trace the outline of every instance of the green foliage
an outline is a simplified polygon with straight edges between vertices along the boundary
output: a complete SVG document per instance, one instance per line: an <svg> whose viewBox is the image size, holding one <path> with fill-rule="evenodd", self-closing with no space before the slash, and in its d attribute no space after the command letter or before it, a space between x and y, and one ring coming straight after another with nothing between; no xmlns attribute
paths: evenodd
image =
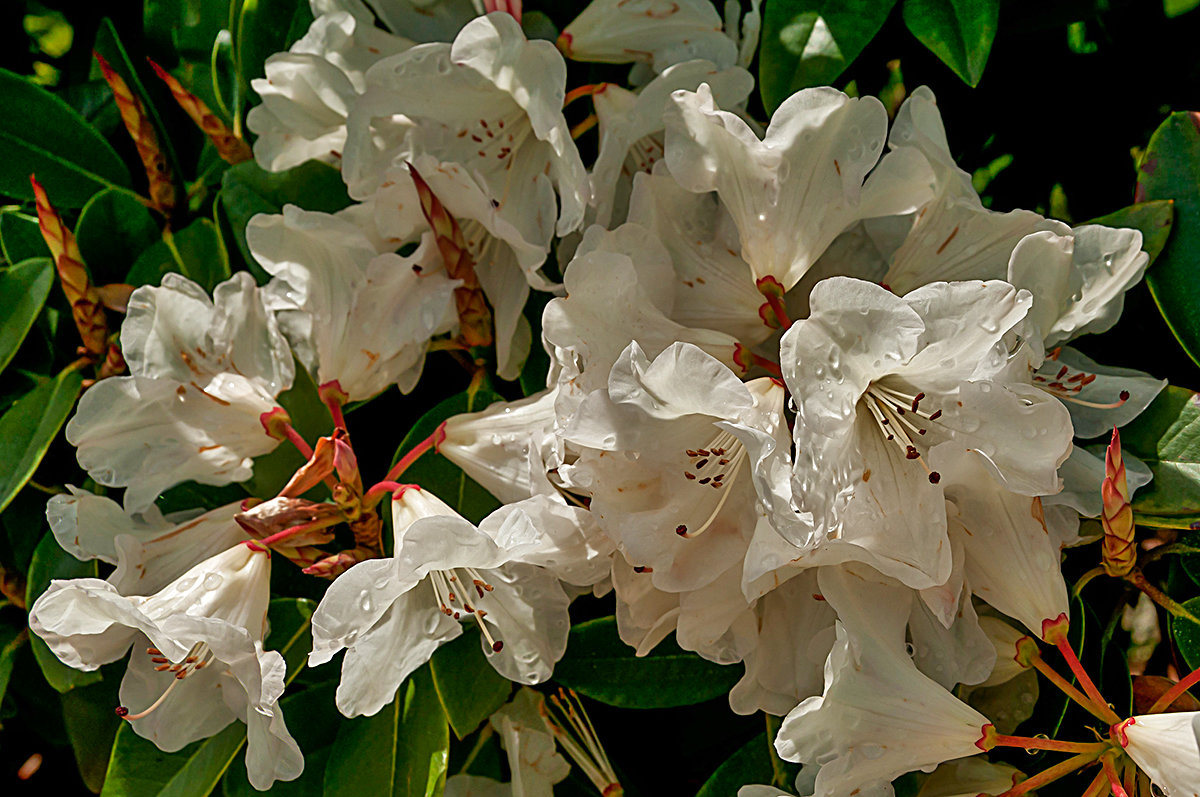
<svg viewBox="0 0 1200 797"><path fill-rule="evenodd" d="M765 5L759 67L759 83L765 106L770 112L794 92L804 88L833 83L879 31L897 0L775 0Z"/></svg>
<svg viewBox="0 0 1200 797"><path fill-rule="evenodd" d="M1154 475L1153 481L1134 495L1133 507L1139 523L1179 528L1189 528L1200 519L1200 397L1190 391L1169 385L1139 417L1121 430L1123 449L1138 457L1150 467Z"/></svg>
<svg viewBox="0 0 1200 797"><path fill-rule="evenodd" d="M774 733L765 733L754 737L720 765L697 793L695 797L723 797L737 793L740 787L747 784L772 785L781 789L790 790L799 766L781 761L775 753L773 745Z"/></svg>
<svg viewBox="0 0 1200 797"><path fill-rule="evenodd" d="M1200 196L1195 189L1200 177L1200 132L1196 114L1178 111L1170 115L1154 133L1139 163L1137 195L1138 200L1173 200L1175 215L1174 233L1153 269L1147 274L1146 281L1166 321L1184 349L1195 362L1200 363L1200 276Z"/></svg>
<svg viewBox="0 0 1200 797"><path fill-rule="evenodd" d="M1171 617L1171 624L1172 635L1179 651L1190 669L1200 668L1200 626L1183 617ZM1200 617L1200 596L1183 602L1183 607L1189 611L1193 616Z"/></svg>
<svg viewBox="0 0 1200 797"><path fill-rule="evenodd" d="M55 270L49 258L36 258L23 261L0 271L0 373L8 364L32 327L55 282Z"/></svg>
<svg viewBox="0 0 1200 797"><path fill-rule="evenodd" d="M428 666L423 666L401 684L395 700L373 716L356 718L342 724L338 731L325 772L325 794L329 797L355 797L366 794L382 797L435 797L443 792L447 771L449 747L449 726L441 708Z"/></svg>
<svg viewBox="0 0 1200 797"><path fill-rule="evenodd" d="M82 386L82 377L76 369L69 369L42 384L20 399L0 417L0 513L6 507L20 489L28 482L71 411Z"/></svg>
<svg viewBox="0 0 1200 797"><path fill-rule="evenodd" d="M0 213L0 247L7 262L13 264L32 258L49 256L50 252L43 239L36 217L16 210L7 210Z"/></svg>
<svg viewBox="0 0 1200 797"><path fill-rule="evenodd" d="M1174 219L1174 204L1172 200L1155 200L1135 204L1091 220L1086 223L1115 227L1124 227L1138 229L1143 235L1142 249L1149 254L1149 264L1153 265L1166 245L1172 230Z"/></svg>
<svg viewBox="0 0 1200 797"><path fill-rule="evenodd" d="M430 662L432 680L443 710L452 729L459 740L463 739L506 702L512 690L512 683L498 674L483 652L477 629L465 629L462 636L440 647L434 654Z"/></svg>
<svg viewBox="0 0 1200 797"><path fill-rule="evenodd" d="M903 21L914 35L970 86L976 86L982 77L997 30L1000 0L903 0Z"/></svg>
<svg viewBox="0 0 1200 797"><path fill-rule="evenodd" d="M5 152L0 161L0 192L27 200L34 199L28 177L35 173L56 207L81 207L95 193L104 188L116 188L130 192L131 180L129 172L107 141L63 100L8 71L0 69L0 146Z"/></svg>
<svg viewBox="0 0 1200 797"><path fill-rule="evenodd" d="M159 285L165 273L179 273L199 284L210 294L217 284L231 276L229 259L214 223L207 219L199 219L176 234L165 233L163 240L154 244L139 256L123 280L130 285Z"/></svg>
<svg viewBox="0 0 1200 797"><path fill-rule="evenodd" d="M157 244L165 249L166 245L161 243L158 223L144 205L126 193L106 189L92 197L82 210L74 232L84 261L97 283L124 282L131 267L139 255Z"/></svg>
<svg viewBox="0 0 1200 797"><path fill-rule="evenodd" d="M606 617L574 625L570 632L567 653L555 667L554 680L586 696L605 704L626 708L666 708L691 705L725 695L742 676L741 666L721 666L705 660L696 654L681 650L671 637L665 640L643 657L637 657L633 649L618 637L615 617Z"/></svg>

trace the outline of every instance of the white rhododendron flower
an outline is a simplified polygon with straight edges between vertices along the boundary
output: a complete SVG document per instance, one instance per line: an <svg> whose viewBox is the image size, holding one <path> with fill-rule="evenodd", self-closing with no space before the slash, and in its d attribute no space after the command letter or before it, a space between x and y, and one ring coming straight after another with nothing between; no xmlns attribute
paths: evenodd
<svg viewBox="0 0 1200 797"><path fill-rule="evenodd" d="M127 487L124 504L131 513L143 510L164 490L187 480L216 485L245 480L252 475L252 458L270 452L278 443L265 433L259 417L279 407L274 397L291 386L295 370L291 352L251 275L243 272L217 286L211 299L200 286L177 274L165 274L161 288L146 286L133 291L122 331L122 347L131 375L103 380L85 394L66 430L67 439L77 447L78 461L102 485Z"/></svg>
<svg viewBox="0 0 1200 797"><path fill-rule="evenodd" d="M64 549L80 560L97 559L117 566L107 580L122 595L147 595L157 591L200 562L225 550L246 538L246 533L233 517L243 509L240 501L205 512L198 510L164 517L154 505L139 513L130 515L112 500L68 485L71 494L51 496L46 508L46 516L53 534Z"/></svg>
<svg viewBox="0 0 1200 797"><path fill-rule="evenodd" d="M738 62L739 50L736 42L723 32L722 20L713 4L705 0L594 0L564 30L558 40L558 47L573 60L611 63L650 62L660 71L673 64L694 58L704 58L724 68Z"/></svg>
<svg viewBox="0 0 1200 797"><path fill-rule="evenodd" d="M326 662L340 649L347 649L337 696L338 708L348 716L376 713L393 699L400 683L441 645L463 634L460 620L475 619L490 662L503 676L520 683L538 683L547 679L566 646L568 599L558 579L573 577L578 560L571 551L588 552L578 528L544 523L517 508L492 515L476 528L435 496L418 488L409 488L393 501L393 526L397 537L395 558L366 561L353 567L332 584L313 617L314 647L309 659L311 666Z"/></svg>
<svg viewBox="0 0 1200 797"><path fill-rule="evenodd" d="M81 670L92 670L123 657L132 645L134 649L120 691L121 713L137 733L169 753L216 733L236 719L247 725L246 767L251 784L262 791L278 780L293 780L301 774L304 757L289 733L277 703L284 690L285 664L280 653L262 649L269 598L270 554L259 547L243 543L207 559L150 596L121 596L111 583L95 579L55 580L31 608L30 627L64 663Z"/></svg>
<svg viewBox="0 0 1200 797"><path fill-rule="evenodd" d="M255 78L250 85L263 101L247 113L246 125L258 136L254 145L255 159L260 166L271 171L282 171L312 160L340 165L346 140L346 119L355 100L365 89L365 71L376 61L409 48L413 42L375 28L370 19L339 11L317 17L304 37L294 43L288 53L279 53L268 58L264 66L266 78Z"/></svg>
<svg viewBox="0 0 1200 797"><path fill-rule="evenodd" d="M1200 712L1180 712L1135 716L1120 723L1114 730L1117 739L1126 752L1166 797L1196 797L1200 792L1200 744L1193 726Z"/></svg>
<svg viewBox="0 0 1200 797"><path fill-rule="evenodd" d="M923 156L911 150L899 150L880 160L888 121L882 105L872 97L853 99L830 88L805 89L786 100L775 113L762 139L740 118L716 106L711 89L703 84L696 92L676 91L666 117L666 163L681 185L694 192L716 191L738 226L742 254L760 288L766 280L786 291L799 281L841 231L860 219L911 212L928 200L929 168Z"/></svg>
<svg viewBox="0 0 1200 797"><path fill-rule="evenodd" d="M416 385L431 336L448 331L455 323L453 291L460 283L447 277L430 232L419 237L416 249L406 257L379 247L352 221L353 215L309 212L288 204L281 215L257 215L247 227L247 241L258 262L275 278L265 291L297 355L319 384L336 380L352 401L370 398L395 383L406 393Z"/></svg>

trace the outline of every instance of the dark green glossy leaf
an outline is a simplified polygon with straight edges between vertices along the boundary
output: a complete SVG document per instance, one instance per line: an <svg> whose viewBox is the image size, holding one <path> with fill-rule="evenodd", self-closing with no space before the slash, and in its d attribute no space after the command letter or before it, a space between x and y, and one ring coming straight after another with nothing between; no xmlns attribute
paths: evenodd
<svg viewBox="0 0 1200 797"><path fill-rule="evenodd" d="M1179 651L1188 665L1189 669L1195 669L1200 668L1200 625L1183 618L1171 617L1171 627L1173 636ZM1200 617L1200 596L1183 602L1183 606L1195 616Z"/></svg>
<svg viewBox="0 0 1200 797"><path fill-rule="evenodd" d="M239 249L252 270L261 281L265 281L266 275L253 259L245 240L245 230L250 218L259 213L280 213L285 204L295 204L306 209L333 213L349 205L350 201L339 170L324 163L311 161L286 171L274 173L265 171L253 161L248 161L230 168L223 174L220 201L227 215Z"/></svg>
<svg viewBox="0 0 1200 797"><path fill-rule="evenodd" d="M807 87L830 84L848 67L882 27L896 0L773 0L765 5L758 74L764 106L771 112L794 92Z"/></svg>
<svg viewBox="0 0 1200 797"><path fill-rule="evenodd" d="M742 675L742 667L716 665L693 653L680 650L672 635L643 657L636 657L634 649L619 639L615 617L605 617L579 624L571 628L566 656L555 666L554 680L600 702L624 708L666 708L696 704L727 694Z"/></svg>
<svg viewBox="0 0 1200 797"><path fill-rule="evenodd" d="M115 738L122 721L114 712L114 707L119 705L119 675L96 683L71 690L62 696L62 706L64 723L76 760L83 781L92 792L99 793L102 787Z"/></svg>
<svg viewBox="0 0 1200 797"><path fill-rule="evenodd" d="M157 243L142 253L131 268L125 281L132 285L159 285L165 273L174 272L182 274L211 292L219 282L229 278L231 271L228 257L214 223L207 219L199 219L170 238Z"/></svg>
<svg viewBox="0 0 1200 797"><path fill-rule="evenodd" d="M119 728L101 797L205 797L214 789L237 759L246 741L246 727L241 721L235 721L218 734L192 744L175 754L163 754L154 744L140 737L127 725ZM314 606L310 601L284 598L271 601L269 612L271 631L264 647L279 651L288 664L288 683L297 675L311 645L310 618Z"/></svg>
<svg viewBox="0 0 1200 797"><path fill-rule="evenodd" d="M83 208L75 232L82 257L97 283L123 281L139 254L160 242L159 227L149 210L141 203L124 193L107 189L95 195Z"/></svg>
<svg viewBox="0 0 1200 797"><path fill-rule="evenodd" d="M448 460L429 451L419 458L401 477L404 482L418 484L436 495L469 520L477 523L500 506L499 502L481 486ZM393 464L411 449L434 433L440 423L453 415L481 410L502 397L485 388L472 393L468 391L443 401L423 415L402 441L393 460Z"/></svg>
<svg viewBox="0 0 1200 797"><path fill-rule="evenodd" d="M130 175L124 164L104 138L62 100L21 77L0 68L0 148L5 152L0 161L0 192L25 200L34 199L28 176L34 173L45 188L52 203L59 208L81 207L94 193L105 188L121 188L130 191Z"/></svg>
<svg viewBox="0 0 1200 797"><path fill-rule="evenodd" d="M1138 517L1145 516L1154 525L1161 525L1189 527L1200 514L1200 396L1190 391L1168 385L1141 415L1121 430L1122 448L1138 457L1152 469L1154 480L1134 495L1133 508Z"/></svg>
<svg viewBox="0 0 1200 797"><path fill-rule="evenodd" d="M1174 231L1154 268L1146 274L1147 285L1170 329L1193 361L1200 363L1200 194L1195 190L1200 181L1200 115L1179 111L1168 117L1153 135L1140 161L1136 197L1138 201L1174 199Z"/></svg>
<svg viewBox="0 0 1200 797"><path fill-rule="evenodd" d="M332 419L326 407L321 401L315 384L305 368L297 361L295 365L296 375L292 387L276 398L289 414L293 426L310 445L314 445L319 437L331 433L333 426ZM253 476L242 485L252 495L265 499L274 497L303 463L304 459L292 444L284 442L270 453L255 459Z"/></svg>
<svg viewBox="0 0 1200 797"><path fill-rule="evenodd" d="M13 210L0 212L0 248L3 252L4 258L8 263L14 264L30 258L50 256L50 252L41 234L36 216Z"/></svg>
<svg viewBox="0 0 1200 797"><path fill-rule="evenodd" d="M488 661L482 650L476 629L467 629L463 635L438 649L430 661L432 679L443 709L456 736L461 740L472 732L507 700L512 690L512 683L498 674Z"/></svg>
<svg viewBox="0 0 1200 797"><path fill-rule="evenodd" d="M31 607L36 599L46 590L53 579L61 579L97 577L98 571L96 561L81 562L67 553L59 546L52 533L47 531L35 550L27 576L26 604ZM42 640L35 635L30 638L32 650L46 680L57 692L64 693L81 686L98 682L103 678L99 671L86 672L74 669L59 661Z"/></svg>
<svg viewBox="0 0 1200 797"><path fill-rule="evenodd" d="M148 66L143 62L135 66L110 19L104 18L100 23L96 36L94 48L124 80L131 91L141 102L147 116L157 135L159 148L166 160L175 191L176 206L185 206L187 200L182 171L172 143L172 132L164 123L157 109L157 98L161 97L163 102L173 102L166 88L155 78L152 84L154 91L148 91L139 73L148 73Z"/></svg>
<svg viewBox="0 0 1200 797"><path fill-rule="evenodd" d="M444 787L449 753L449 729L427 666L421 667L401 684L394 701L371 717L359 717L341 724L325 771L325 794L329 797L358 797L363 794L378 797L434 797L441 794Z"/></svg>
<svg viewBox="0 0 1200 797"><path fill-rule="evenodd" d="M39 257L23 261L0 271L0 372L4 369L21 345L41 310L55 282L55 272L51 259Z"/></svg>
<svg viewBox="0 0 1200 797"><path fill-rule="evenodd" d="M997 29L999 12L999 0L904 0L903 18L910 32L970 86L976 86L982 76Z"/></svg>
<svg viewBox="0 0 1200 797"><path fill-rule="evenodd" d="M12 673L17 651L29 640L29 634L27 628L21 627L14 622L0 622L0 701L3 701Z"/></svg>
<svg viewBox="0 0 1200 797"><path fill-rule="evenodd" d="M772 738L765 733L754 737L719 766L697 793L695 797L723 797L736 794L741 787L748 784L774 785L778 788L789 789L799 767L779 760L774 752Z"/></svg>
<svg viewBox="0 0 1200 797"><path fill-rule="evenodd" d="M1157 200L1134 204L1098 218L1090 220L1086 224L1097 224L1112 227L1122 227L1138 229L1143 235L1142 249L1149 254L1149 263L1153 264L1165 246L1171 233L1174 219L1173 203L1169 200Z"/></svg>
<svg viewBox="0 0 1200 797"><path fill-rule="evenodd" d="M4 509L16 494L30 479L72 409L82 386L82 377L77 370L65 370L56 377L47 381L20 399L0 417L0 512Z"/></svg>

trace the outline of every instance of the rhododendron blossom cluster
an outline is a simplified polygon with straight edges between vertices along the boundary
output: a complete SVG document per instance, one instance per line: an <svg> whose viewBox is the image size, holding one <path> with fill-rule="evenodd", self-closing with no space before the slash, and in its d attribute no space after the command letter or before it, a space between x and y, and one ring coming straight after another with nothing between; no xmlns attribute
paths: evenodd
<svg viewBox="0 0 1200 797"><path fill-rule="evenodd" d="M1072 342L1112 328L1149 262L1141 231L989 209L955 161L933 91L918 87L896 108L823 86L795 91L765 120L750 109L760 9L719 14L709 0L596 0L552 42L527 36L518 2L312 0L314 22L291 48L268 58L247 123L257 165L276 173L316 160L338 169L352 204L333 213L288 205L250 220L245 240L262 280L240 271L210 291L179 273L132 291L118 331L127 372L89 386L65 431L93 485L125 490L112 498L74 484L45 509L56 540L75 557L107 563L107 578L58 580L31 606L30 627L63 663L87 671L127 658L118 711L134 732L169 753L244 722L248 782L259 790L300 776L306 761L288 726L284 656L266 645L273 569L319 589L306 665L337 661L336 709L348 718L388 711L439 649L470 633L495 673L521 687L488 721L506 754L510 785L465 772L446 781L446 795L548 795L573 767L604 796L622 792L618 777L578 696L546 690L570 645L573 602L590 595L612 602L619 639L638 658L667 643L743 674L727 695L733 713L772 715L776 755L802 766L793 788L820 797L891 794L894 779L921 770L931 794L1024 794L1077 769L1094 780L1086 793L1194 795L1200 783L1199 712L1161 713L1197 679L1185 676L1165 702L1135 716L1108 703L1080 656L1062 550L1093 541L1102 527L1107 576L1131 574L1131 497L1151 472L1129 452L1080 444L1131 423L1167 382L1089 359ZM430 362L453 358L469 370L473 391L490 384L514 398L459 412L410 437L389 472L367 472L354 449L360 437L399 445L418 418L393 416L390 427L356 425L356 407L389 390L409 394L438 377ZM1022 736L987 707L1021 703L1036 678L1095 721L1094 738ZM251 481L281 451L297 462L277 491L163 515L155 500L185 482L202 492ZM416 462L445 459L494 497L500 508L469 520L457 496L419 478ZM281 397L310 380L332 423L305 435ZM569 85L567 61L630 65L624 84ZM992 755L1007 747L1067 754L1027 769ZM741 797L787 794L791 784L744 784ZM583 155L576 140L595 125L598 145Z"/></svg>

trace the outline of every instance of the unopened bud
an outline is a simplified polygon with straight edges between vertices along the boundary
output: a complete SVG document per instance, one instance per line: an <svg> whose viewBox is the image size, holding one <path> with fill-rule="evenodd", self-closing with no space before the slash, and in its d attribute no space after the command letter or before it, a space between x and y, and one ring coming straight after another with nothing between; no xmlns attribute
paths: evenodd
<svg viewBox="0 0 1200 797"><path fill-rule="evenodd" d="M1110 576L1121 577L1131 572L1136 560L1136 549L1134 543L1134 524L1129 492L1120 444L1119 433L1115 427L1105 457L1105 476L1101 489L1103 504L1101 519L1104 533L1102 547L1103 567Z"/></svg>

